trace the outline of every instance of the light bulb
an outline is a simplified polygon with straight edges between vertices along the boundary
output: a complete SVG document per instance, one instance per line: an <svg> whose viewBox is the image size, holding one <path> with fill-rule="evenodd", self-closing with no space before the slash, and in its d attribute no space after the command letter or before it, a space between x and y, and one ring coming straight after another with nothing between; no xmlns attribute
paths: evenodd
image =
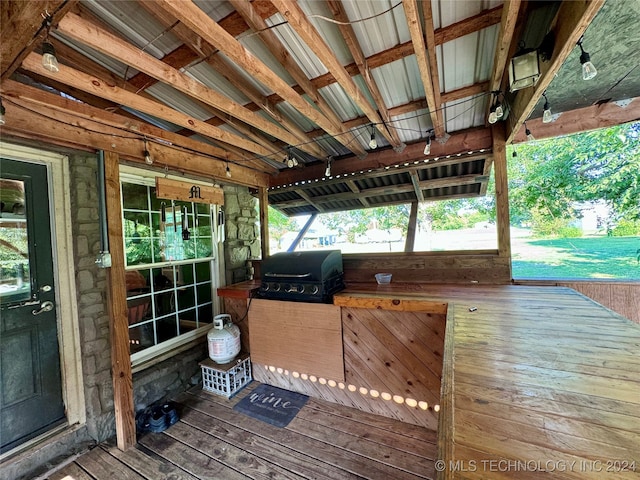
<svg viewBox="0 0 640 480"><path fill-rule="evenodd" d="M545 103L543 109L543 115L542 119L543 123L549 123L553 121L553 119L552 115L548 101L545 101Z"/></svg>
<svg viewBox="0 0 640 480"><path fill-rule="evenodd" d="M51 72L55 73L59 72L59 68L58 61L55 54L55 49L50 42L44 42L42 45L43 53L42 60L42 64L45 69Z"/></svg>
<svg viewBox="0 0 640 480"><path fill-rule="evenodd" d="M227 178L231 178L232 176L229 166L227 164L226 169L226 170L225 174Z"/></svg>
<svg viewBox="0 0 640 480"><path fill-rule="evenodd" d="M581 50L580 61L582 68L582 76L583 80L589 80L593 78L597 75L597 71L595 67L591 61L590 62L590 57L589 53L585 52L582 46L582 38L578 43Z"/></svg>
<svg viewBox="0 0 640 480"><path fill-rule="evenodd" d="M493 106L492 108L488 118L488 122L491 124L495 124L497 122L498 118L496 110Z"/></svg>
<svg viewBox="0 0 640 480"><path fill-rule="evenodd" d="M292 161L293 161L293 167L297 167L299 164L299 163L295 157L294 157Z"/></svg>
<svg viewBox="0 0 640 480"><path fill-rule="evenodd" d="M144 154L143 152L145 163L151 165L153 164L153 160L151 156L150 157L150 153L148 150L144 150Z"/></svg>
<svg viewBox="0 0 640 480"><path fill-rule="evenodd" d="M330 177L331 175L331 164L328 160L326 168L324 173L325 177Z"/></svg>
<svg viewBox="0 0 640 480"><path fill-rule="evenodd" d="M496 107L495 114L496 112L497 119L501 119L502 118L504 114L504 110L502 104L498 103L498 104Z"/></svg>
<svg viewBox="0 0 640 480"><path fill-rule="evenodd" d="M287 164L288 168L293 168L294 166L294 161L292 157L288 157L287 160Z"/></svg>
<svg viewBox="0 0 640 480"><path fill-rule="evenodd" d="M372 149L372 150L377 148L377 141L376 139L375 132L372 132L371 134L371 138L369 144L370 149Z"/></svg>
<svg viewBox="0 0 640 480"><path fill-rule="evenodd" d="M430 136L427 140L423 153L425 154L423 155L430 155L431 151L431 138Z"/></svg>
<svg viewBox="0 0 640 480"><path fill-rule="evenodd" d="M528 141L534 141L535 139L535 138L529 129L525 127L525 131L526 137Z"/></svg>
<svg viewBox="0 0 640 480"><path fill-rule="evenodd" d="M592 79L597 75L597 71L595 67L591 61L587 61L583 63L582 64L582 76L583 80L588 80Z"/></svg>

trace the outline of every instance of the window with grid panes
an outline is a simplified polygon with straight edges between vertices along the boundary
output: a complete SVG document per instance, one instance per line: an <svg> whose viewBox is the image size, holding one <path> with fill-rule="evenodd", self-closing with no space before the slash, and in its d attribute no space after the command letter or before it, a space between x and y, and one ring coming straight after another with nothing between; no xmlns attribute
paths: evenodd
<svg viewBox="0 0 640 480"><path fill-rule="evenodd" d="M218 284L216 258L217 245L214 219L217 215L216 206L205 204L162 199L156 197L154 183L148 179L126 176L121 183L124 243L126 262L126 279L131 359L152 353L164 352L206 333L210 329L213 317L217 311L217 304L214 292Z"/></svg>

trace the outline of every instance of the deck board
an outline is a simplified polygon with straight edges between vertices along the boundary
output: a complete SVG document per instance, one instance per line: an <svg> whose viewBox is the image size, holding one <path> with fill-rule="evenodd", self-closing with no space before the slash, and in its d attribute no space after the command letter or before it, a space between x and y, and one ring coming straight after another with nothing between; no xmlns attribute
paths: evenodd
<svg viewBox="0 0 640 480"><path fill-rule="evenodd" d="M151 433L140 436L138 445L123 452L112 445L101 445L49 476L50 480L61 480L67 475L79 480L137 480L141 479L168 480L223 479L342 480L385 479L410 480L435 478L436 432L417 426L311 398L292 422L285 428L278 428L236 412L231 407L254 389L258 382L253 382L231 400L195 388L179 396L176 400L180 408L180 421L162 433Z"/></svg>

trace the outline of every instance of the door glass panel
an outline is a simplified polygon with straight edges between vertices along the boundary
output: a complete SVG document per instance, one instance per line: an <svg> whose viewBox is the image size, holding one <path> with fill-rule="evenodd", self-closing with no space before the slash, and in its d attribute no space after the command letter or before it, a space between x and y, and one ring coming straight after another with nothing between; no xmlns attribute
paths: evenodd
<svg viewBox="0 0 640 480"><path fill-rule="evenodd" d="M17 302L27 300L31 297L31 290L29 248L25 196L25 186L23 181L4 179L0 179L0 299L2 303Z"/></svg>

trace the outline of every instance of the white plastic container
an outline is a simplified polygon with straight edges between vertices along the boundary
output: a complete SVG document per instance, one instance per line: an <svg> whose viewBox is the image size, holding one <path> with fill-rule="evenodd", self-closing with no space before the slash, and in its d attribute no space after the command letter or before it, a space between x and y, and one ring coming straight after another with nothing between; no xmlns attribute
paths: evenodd
<svg viewBox="0 0 640 480"><path fill-rule="evenodd" d="M241 349L240 334L239 328L232 322L230 314L222 314L214 317L214 328L209 331L207 335L209 356L215 363L222 364L230 362L237 356Z"/></svg>

